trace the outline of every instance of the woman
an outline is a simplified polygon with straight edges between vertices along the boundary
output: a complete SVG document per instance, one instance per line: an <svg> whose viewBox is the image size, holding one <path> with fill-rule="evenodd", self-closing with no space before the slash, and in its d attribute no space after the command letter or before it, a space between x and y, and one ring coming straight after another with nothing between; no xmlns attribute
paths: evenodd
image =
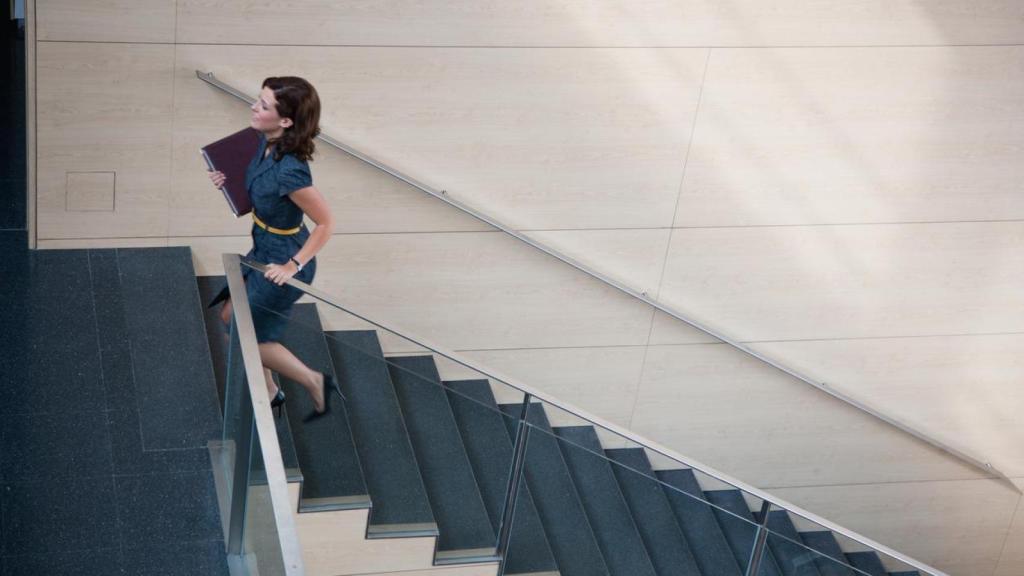
<svg viewBox="0 0 1024 576"><path fill-rule="evenodd" d="M296 77L271 77L264 80L259 98L252 106L251 126L260 132L260 145L246 172L246 183L253 207L252 248L246 258L266 264L266 272L261 274L250 268L244 268L244 277L272 407L281 407L286 396L275 384L270 371L277 372L306 388L313 400L315 410L305 420L310 420L327 413L331 390L341 394L332 377L312 370L280 343L293 304L303 294L300 290L283 284L291 277L311 284L316 270L315 256L331 237L333 225L332 214L321 192L313 184L308 164L315 149L314 139L319 133L320 104L317 92L306 80ZM230 297L226 289L210 304L224 300L220 318L226 325L231 319ZM210 174L211 182L220 189L226 176L218 171ZM304 214L317 224L311 234L303 224Z"/></svg>

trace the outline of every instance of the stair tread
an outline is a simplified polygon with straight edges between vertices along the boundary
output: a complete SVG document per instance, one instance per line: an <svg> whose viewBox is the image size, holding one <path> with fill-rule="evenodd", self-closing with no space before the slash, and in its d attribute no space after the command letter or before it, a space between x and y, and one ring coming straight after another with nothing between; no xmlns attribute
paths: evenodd
<svg viewBox="0 0 1024 576"><path fill-rule="evenodd" d="M832 532L825 530L821 531L800 532L801 538L808 547L823 554L816 559L819 571L822 576L854 576L854 572L845 565L846 559Z"/></svg>
<svg viewBox="0 0 1024 576"><path fill-rule="evenodd" d="M745 567L750 560L757 529L754 523L753 516L739 490L715 490L704 492L706 500L719 508L713 511L741 567ZM761 576L780 576L780 571L769 548L767 549L762 560L760 571ZM727 510L731 515L723 510Z"/></svg>
<svg viewBox="0 0 1024 576"><path fill-rule="evenodd" d="M530 431L525 458L525 475L561 574L565 576L609 576L609 572L567 467L541 404L531 403L527 418L529 423L537 428ZM518 404L502 404L500 409L511 417L505 420L510 439L515 440L516 422L523 408Z"/></svg>
<svg viewBox="0 0 1024 576"><path fill-rule="evenodd" d="M388 368L424 484L439 529L438 552L476 550L479 557L485 549L492 557L495 551L496 535L492 528L460 435L432 356L388 357Z"/></svg>
<svg viewBox="0 0 1024 576"><path fill-rule="evenodd" d="M420 473L376 331L333 331L327 333L327 342L339 384L346 399L345 406L366 484L372 503L369 536L376 537L437 534L437 527Z"/></svg>
<svg viewBox="0 0 1024 576"><path fill-rule="evenodd" d="M620 465L611 466L655 570L659 576L668 575L702 576L689 545L672 511L668 500L655 477L645 452L642 448L605 449L606 456Z"/></svg>
<svg viewBox="0 0 1024 576"><path fill-rule="evenodd" d="M303 479L300 506L304 508L348 508L368 505L368 493L344 405L336 395L331 398L332 410L327 416L305 424L301 420L315 409L312 400L306 389L299 384L279 375L279 379L286 396L284 407L288 417L296 454ZM291 318L281 342L313 370L329 374L334 373L326 340L323 334L315 304L304 303L294 305Z"/></svg>
<svg viewBox="0 0 1024 576"><path fill-rule="evenodd" d="M872 576L887 576L885 569L877 553L868 551L863 551L859 552L850 552L845 554L848 561L853 567Z"/></svg>
<svg viewBox="0 0 1024 576"><path fill-rule="evenodd" d="M691 546L695 559L704 575L727 576L740 576L743 572L737 562L713 513L713 508L703 501L703 494L692 471L687 469L657 471L656 475L665 485L663 489L683 532Z"/></svg>
<svg viewBox="0 0 1024 576"><path fill-rule="evenodd" d="M767 526L770 531L767 542L784 576L821 576L815 562L817 555L806 547L801 544L802 540L788 513L783 510L774 510L769 513Z"/></svg>
<svg viewBox="0 0 1024 576"><path fill-rule="evenodd" d="M487 380L446 381L448 399L454 415L486 509L495 534L499 531L503 512L513 454L513 446L507 432L504 413L499 410ZM520 486L519 496L515 508L505 570L505 574L520 574L553 572L558 569L528 486L523 482Z"/></svg>
<svg viewBox="0 0 1024 576"><path fill-rule="evenodd" d="M559 439L559 446L610 572L614 576L625 575L654 576L654 569L615 476L607 459L593 426L554 427L554 432Z"/></svg>

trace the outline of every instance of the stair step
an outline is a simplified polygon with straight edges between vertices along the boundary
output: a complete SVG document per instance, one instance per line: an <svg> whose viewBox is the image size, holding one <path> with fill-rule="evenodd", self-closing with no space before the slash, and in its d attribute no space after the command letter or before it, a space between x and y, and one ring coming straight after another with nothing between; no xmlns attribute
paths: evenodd
<svg viewBox="0 0 1024 576"><path fill-rule="evenodd" d="M801 538L807 546L821 553L825 557L819 556L816 560L821 576L854 576L854 572L845 565L846 559L832 532L828 531L811 531L800 533Z"/></svg>
<svg viewBox="0 0 1024 576"><path fill-rule="evenodd" d="M346 398L345 405L366 484L372 503L368 536L374 538L417 536L438 536L438 531L385 360L375 331L342 331L327 333L327 342L339 383Z"/></svg>
<svg viewBox="0 0 1024 576"><path fill-rule="evenodd" d="M663 488L684 535L689 543L703 575L726 576L740 576L743 572L738 564L716 519L712 507L703 501L703 494L692 470L686 469L657 471L656 476L665 484Z"/></svg>
<svg viewBox="0 0 1024 576"><path fill-rule="evenodd" d="M370 506L368 493L343 402L335 394L330 400L333 408L328 416L306 423L301 420L315 409L312 400L305 387L282 376L278 377L286 395L285 410L287 414L297 457L303 480L300 502L300 511L348 509ZM281 342L313 370L329 374L334 373L330 355L315 304L306 303L294 305L291 318Z"/></svg>
<svg viewBox="0 0 1024 576"><path fill-rule="evenodd" d="M654 576L654 569L617 481L595 431L592 426L555 427L554 432L560 441L559 445L609 570L613 576L635 575L640 576Z"/></svg>
<svg viewBox="0 0 1024 576"><path fill-rule="evenodd" d="M845 554L846 558L853 567L872 576L887 576L885 569L877 553L866 551L861 552L851 552Z"/></svg>
<svg viewBox="0 0 1024 576"><path fill-rule="evenodd" d="M802 540L788 513L783 510L774 510L769 513L767 526L770 531L767 542L784 576L820 576L816 561L818 555L801 544Z"/></svg>
<svg viewBox="0 0 1024 576"><path fill-rule="evenodd" d="M487 379L445 382L448 398L494 532L498 533L504 508L513 454L513 446L509 438L504 420L506 416L499 410ZM514 515L504 574L555 573L558 569L528 486L521 482Z"/></svg>
<svg viewBox="0 0 1024 576"><path fill-rule="evenodd" d="M421 475L440 533L437 543L437 558L439 563L496 560L496 535L488 517L458 429L432 356L388 357L388 368L420 470Z"/></svg>
<svg viewBox="0 0 1024 576"><path fill-rule="evenodd" d="M526 420L536 428L530 431L525 457L525 475L561 574L565 576L609 576L609 572L555 437L541 405L531 402ZM511 418L506 418L506 425L510 438L515 441L516 423L523 408L518 404L504 404L499 407Z"/></svg>
<svg viewBox="0 0 1024 576"><path fill-rule="evenodd" d="M660 576L676 575L683 576L701 576L700 570L660 484L656 479L644 450L640 448L606 449L605 454L616 463L612 468L656 573Z"/></svg>
<svg viewBox="0 0 1024 576"><path fill-rule="evenodd" d="M752 514L739 490L717 490L704 492L706 500L719 508L713 511L729 543L740 566L745 568L750 561L757 530ZM771 550L767 549L762 560L759 575L764 576L780 576L781 574ZM723 510L729 511L731 515Z"/></svg>

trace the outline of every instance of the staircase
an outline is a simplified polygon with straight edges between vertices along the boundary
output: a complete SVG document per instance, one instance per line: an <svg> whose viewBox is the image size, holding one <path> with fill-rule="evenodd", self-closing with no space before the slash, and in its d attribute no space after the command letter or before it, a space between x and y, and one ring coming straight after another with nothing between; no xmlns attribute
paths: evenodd
<svg viewBox="0 0 1024 576"><path fill-rule="evenodd" d="M309 575L401 574L406 576L498 574L496 545L523 404L500 404L488 380L443 381L431 355L386 356L375 331L323 332L314 304L297 304L283 343L314 369L336 376L345 397L328 416L303 425L302 417L313 409L307 394L295 382L280 381L288 399L278 429L306 571ZM876 552L843 550L831 531L800 531L786 510L770 510L766 519L752 509L739 490L711 489L690 469L654 470L644 448L605 448L593 426L552 426L543 405L531 402L526 408L529 431L522 484L516 506L504 574L576 576L744 576L761 521L770 529L759 576L908 576L917 572L887 572ZM215 311L207 310L207 327L219 379L225 359ZM200 277L200 291L205 302L224 285L223 277Z"/></svg>

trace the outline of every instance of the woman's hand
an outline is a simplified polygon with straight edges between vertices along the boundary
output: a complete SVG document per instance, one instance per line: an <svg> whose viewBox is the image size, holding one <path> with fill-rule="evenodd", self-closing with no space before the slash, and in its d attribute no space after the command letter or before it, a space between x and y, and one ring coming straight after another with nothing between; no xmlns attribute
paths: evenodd
<svg viewBox="0 0 1024 576"><path fill-rule="evenodd" d="M290 261L285 264L267 264L264 277L279 286L283 285L286 281L294 276L297 272L297 266Z"/></svg>
<svg viewBox="0 0 1024 576"><path fill-rule="evenodd" d="M219 190L223 185L227 177L222 172L218 171L209 171L209 175L210 179Z"/></svg>

